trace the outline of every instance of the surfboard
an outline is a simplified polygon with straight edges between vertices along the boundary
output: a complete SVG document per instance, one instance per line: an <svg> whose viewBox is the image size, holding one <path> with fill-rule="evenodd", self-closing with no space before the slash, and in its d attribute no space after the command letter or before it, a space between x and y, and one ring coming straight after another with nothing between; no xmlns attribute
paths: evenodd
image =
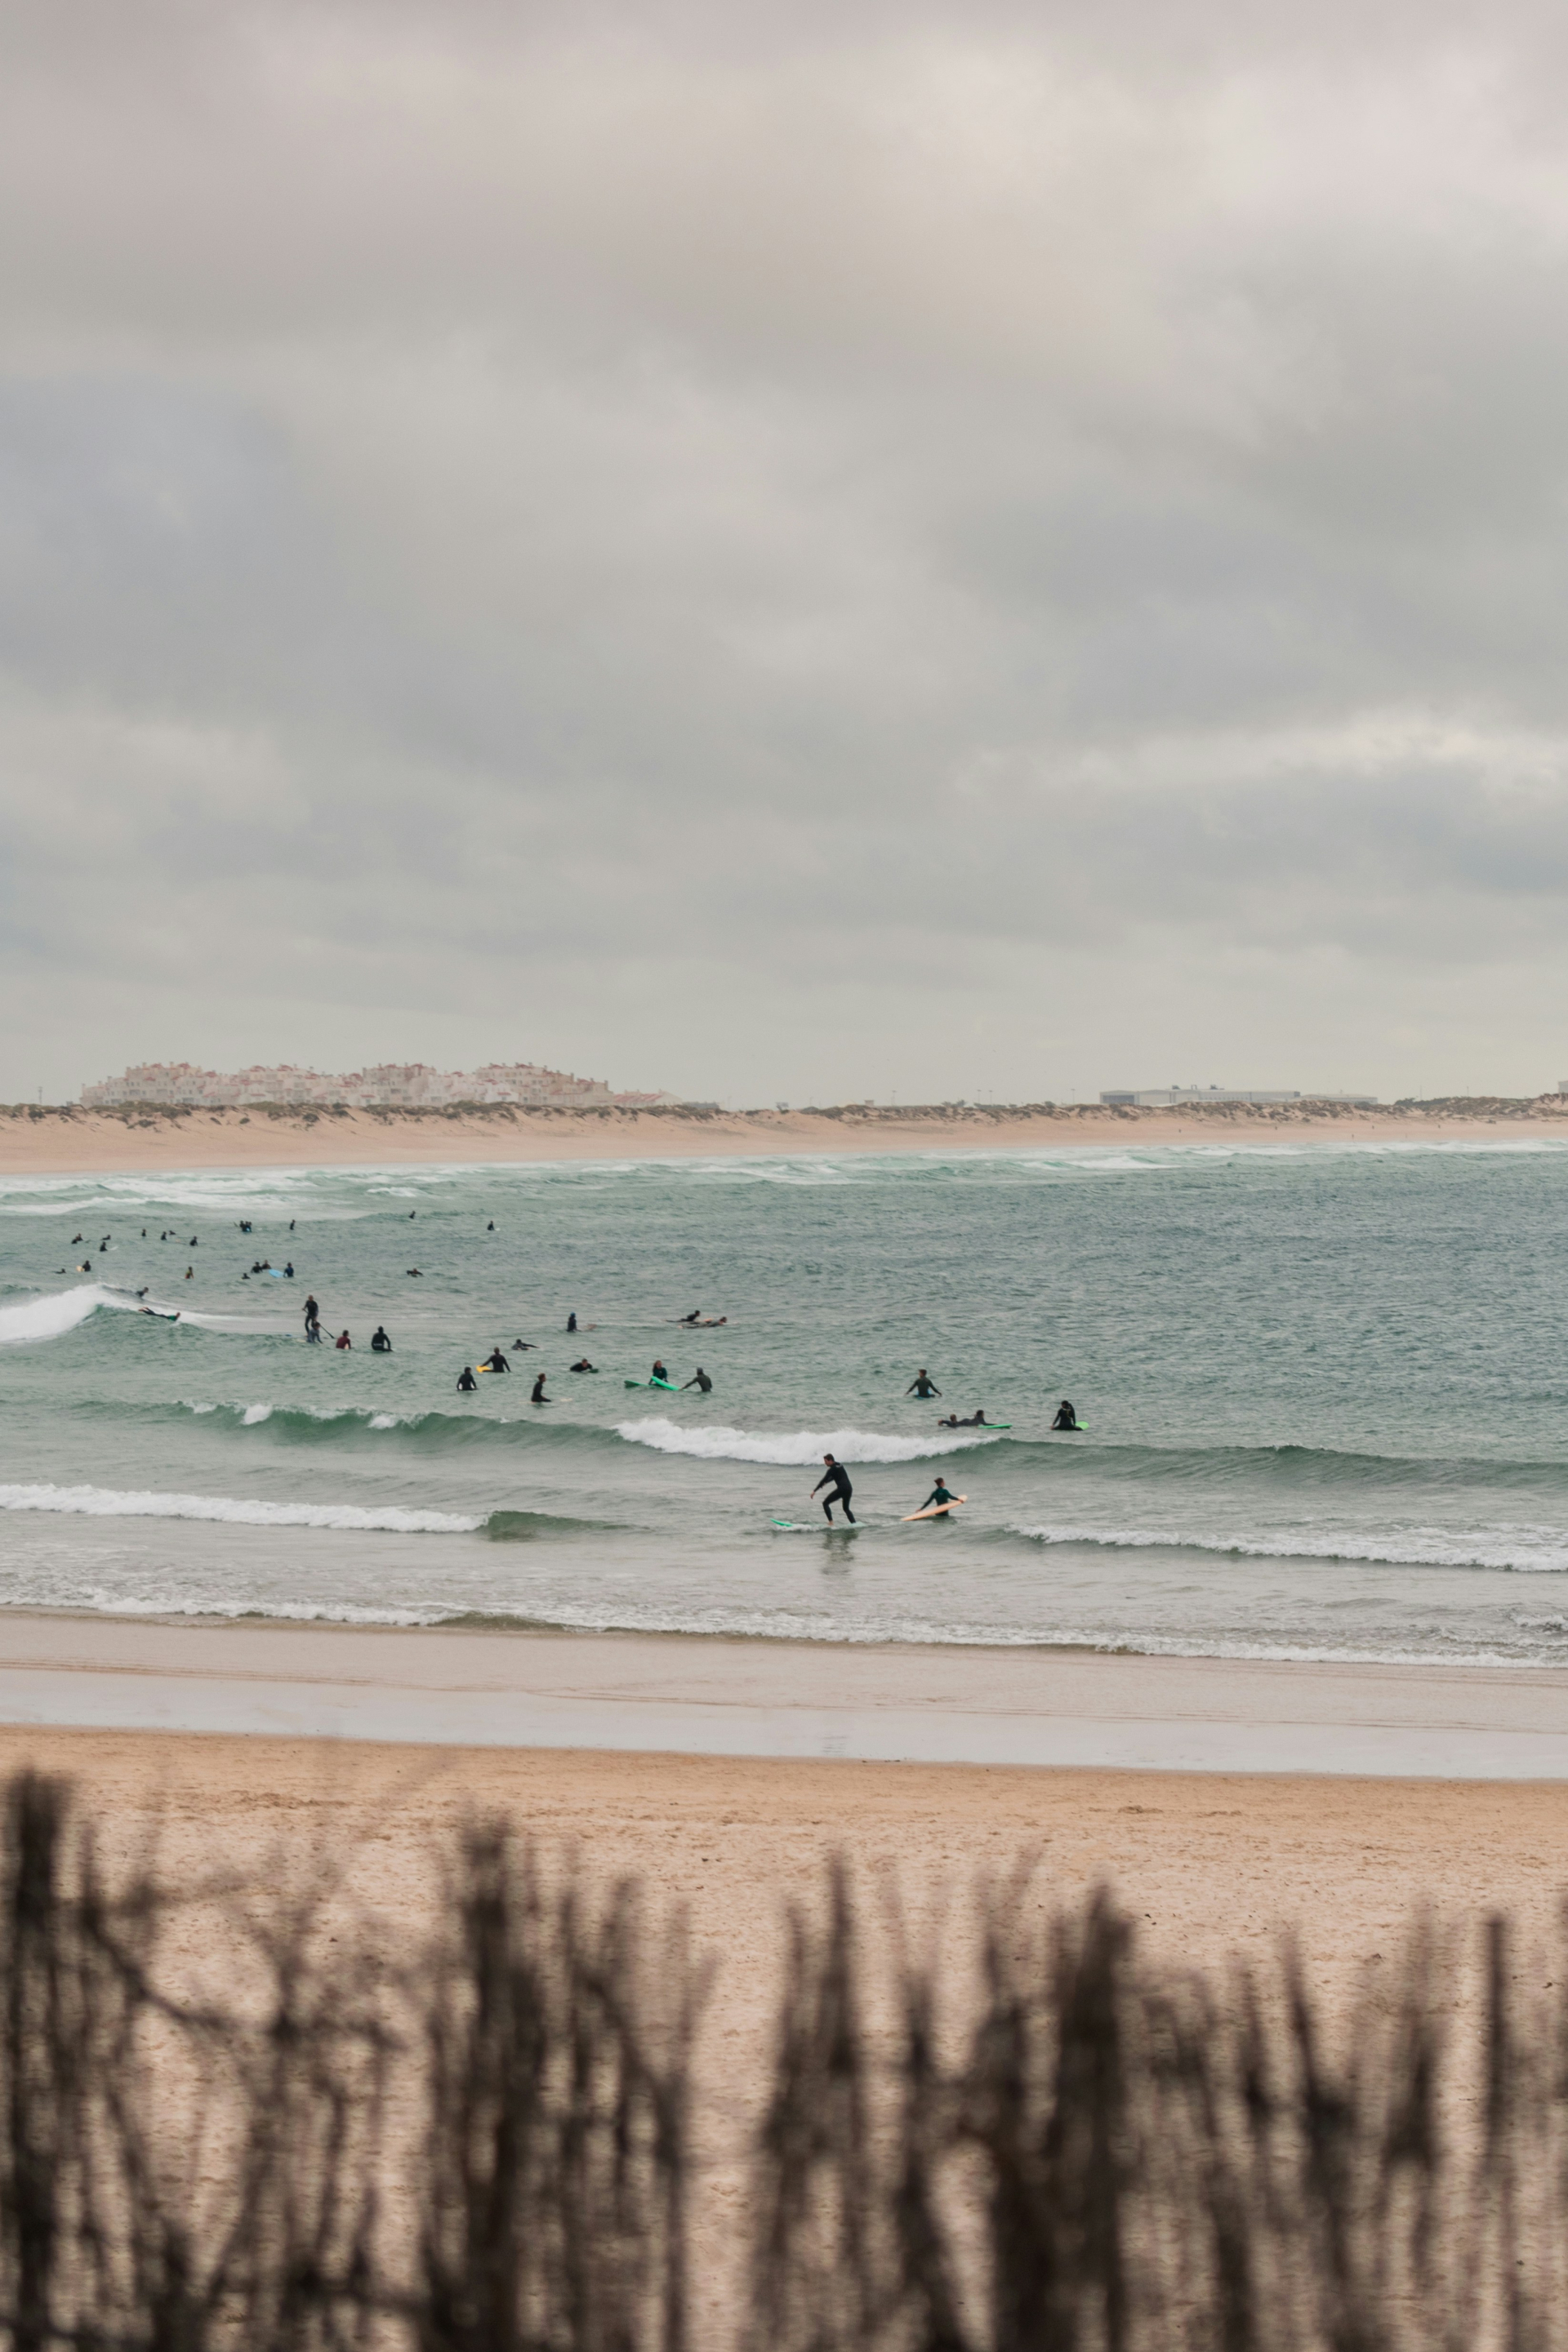
<svg viewBox="0 0 1568 2352"><path fill-rule="evenodd" d="M172 1322L181 1319L180 1311L157 1310L142 1307L138 1311L142 1314L159 1319L165 1319Z"/></svg>
<svg viewBox="0 0 1568 2352"><path fill-rule="evenodd" d="M931 1506L914 1514L907 1515L902 1523L906 1524L946 1515L959 1505L966 1502L966 1496L957 1496L952 1503Z"/></svg>
<svg viewBox="0 0 1568 2352"><path fill-rule="evenodd" d="M980 1434L992 1430L1004 1431L1011 1429L1013 1424L988 1421L982 1423L964 1422L958 1424L959 1429L975 1429ZM937 1426L949 1433L957 1433L951 1424L940 1421Z"/></svg>
<svg viewBox="0 0 1568 2352"><path fill-rule="evenodd" d="M847 1525L837 1522L820 1522L802 1523L773 1517L770 1523L775 1530L788 1532L826 1532L835 1534L850 1535L858 1533L862 1523L858 1521Z"/></svg>
<svg viewBox="0 0 1568 2352"><path fill-rule="evenodd" d="M672 1382L652 1380L644 1382L627 1379L623 1383L627 1390L647 1389L663 1391L668 1392L679 1392L678 1385Z"/></svg>
<svg viewBox="0 0 1568 2352"><path fill-rule="evenodd" d="M1087 1433L1087 1425L1079 1421L1071 1429L1052 1429L1047 1433L1057 1434L1075 1434Z"/></svg>

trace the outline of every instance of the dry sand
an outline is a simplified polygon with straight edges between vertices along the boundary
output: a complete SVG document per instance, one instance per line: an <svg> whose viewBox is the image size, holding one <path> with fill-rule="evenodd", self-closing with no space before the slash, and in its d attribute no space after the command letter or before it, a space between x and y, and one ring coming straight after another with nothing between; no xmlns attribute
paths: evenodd
<svg viewBox="0 0 1568 2352"><path fill-rule="evenodd" d="M1519 1136L1568 1136L1568 1097L1551 1097L1360 1111L1333 1107L1291 1111L1234 1106L1195 1112L1093 1107L934 1107L921 1110L865 1106L804 1111L521 1112L505 1108L447 1112L90 1111L20 1107L0 1111L0 1175L316 1165L464 1164L585 1159L647 1159L859 1151L995 1150L1107 1144L1501 1140Z"/></svg>

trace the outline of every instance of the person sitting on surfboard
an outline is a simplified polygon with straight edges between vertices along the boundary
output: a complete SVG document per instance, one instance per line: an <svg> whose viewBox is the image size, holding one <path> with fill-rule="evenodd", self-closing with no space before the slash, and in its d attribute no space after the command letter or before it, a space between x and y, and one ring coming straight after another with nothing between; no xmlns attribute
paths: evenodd
<svg viewBox="0 0 1568 2352"><path fill-rule="evenodd" d="M498 1344L494 1349L490 1356L484 1360L484 1368L490 1372L510 1372L510 1363Z"/></svg>
<svg viewBox="0 0 1568 2352"><path fill-rule="evenodd" d="M544 1405L552 1402L544 1393L546 1374L542 1370L536 1378L531 1395L531 1402L536 1405Z"/></svg>
<svg viewBox="0 0 1568 2352"><path fill-rule="evenodd" d="M931 1492L921 1507L922 1511L930 1509L934 1506L941 1507L956 1504L962 1499L948 1489L940 1475Z"/></svg>
<svg viewBox="0 0 1568 2352"><path fill-rule="evenodd" d="M1060 1403L1055 1418L1051 1425L1053 1431L1076 1431L1079 1425L1075 1408L1069 1401L1063 1399Z"/></svg>
<svg viewBox="0 0 1568 2352"><path fill-rule="evenodd" d="M477 1391L477 1381L471 1367L465 1366L456 1384L458 1391L462 1392L472 1392Z"/></svg>
<svg viewBox="0 0 1568 2352"><path fill-rule="evenodd" d="M352 1349L352 1341L349 1331L346 1327L340 1334L334 1344L336 1349L341 1351Z"/></svg>
<svg viewBox="0 0 1568 2352"><path fill-rule="evenodd" d="M393 1345L383 1326L378 1326L372 1339L371 1345L373 1351L381 1352L392 1352Z"/></svg>
<svg viewBox="0 0 1568 2352"><path fill-rule="evenodd" d="M926 1370L922 1367L918 1373L916 1379L906 1391L906 1396L912 1394L921 1399L939 1398L942 1393L931 1381Z"/></svg>
<svg viewBox="0 0 1568 2352"><path fill-rule="evenodd" d="M710 1392L713 1383L703 1369L699 1367L692 1380L684 1384L685 1390L695 1386L704 1394Z"/></svg>
<svg viewBox="0 0 1568 2352"><path fill-rule="evenodd" d="M813 1499L825 1485L832 1487L832 1491L823 1501L824 1517L832 1524L832 1507L836 1500L842 1504L845 1520L855 1525L855 1516L851 1507L852 1486L847 1472L830 1453L825 1454L826 1473L812 1491Z"/></svg>

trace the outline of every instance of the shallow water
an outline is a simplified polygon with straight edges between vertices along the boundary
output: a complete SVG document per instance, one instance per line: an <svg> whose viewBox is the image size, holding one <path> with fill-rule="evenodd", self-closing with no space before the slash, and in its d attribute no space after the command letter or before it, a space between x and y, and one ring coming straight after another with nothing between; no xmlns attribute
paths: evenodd
<svg viewBox="0 0 1568 2352"><path fill-rule="evenodd" d="M1563 1661L1568 1647L1568 1145L1536 1139L1505 1145L1094 1148L984 1155L206 1174L0 1181L0 1589L9 1604L424 1622L465 1619L925 1642L1067 1643L1202 1654ZM852 1465L860 1532L779 1534L771 1517L813 1518L808 1491L829 1448ZM970 1504L952 1520L904 1528L941 1464ZM630 1391L661 1354L679 1381L705 1364L713 1393ZM308 1289L354 1350L306 1348L300 1315ZM515 1369L461 1397L455 1379L499 1340ZM1009 1434L939 1433L937 1413L983 1405ZM1074 1439L1047 1433L1063 1393L1089 1426ZM699 1304L728 1326L692 1336L672 1319ZM922 1363L943 1391L941 1406L902 1393ZM294 1279L241 1278L255 1258L294 1263ZM531 1408L529 1384L543 1365L554 1403ZM141 1288L178 1324L135 1313ZM368 1352L382 1320L396 1352ZM565 1369L585 1349L597 1377Z"/></svg>

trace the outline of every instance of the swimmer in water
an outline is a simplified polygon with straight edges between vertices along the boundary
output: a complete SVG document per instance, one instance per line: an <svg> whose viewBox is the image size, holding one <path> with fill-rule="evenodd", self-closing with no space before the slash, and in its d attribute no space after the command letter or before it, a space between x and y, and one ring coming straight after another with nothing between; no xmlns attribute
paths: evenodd
<svg viewBox="0 0 1568 2352"><path fill-rule="evenodd" d="M574 1334L578 1328L578 1322L575 1311L571 1311L568 1317L565 1328L568 1334Z"/></svg>
<svg viewBox="0 0 1568 2352"><path fill-rule="evenodd" d="M375 1352L393 1352L393 1344L384 1327L378 1325L371 1342L372 1350Z"/></svg>
<svg viewBox="0 0 1568 2352"><path fill-rule="evenodd" d="M531 1402L535 1405L544 1405L553 1402L544 1394L546 1374L542 1370L536 1378L531 1395Z"/></svg>
<svg viewBox="0 0 1568 2352"><path fill-rule="evenodd" d="M942 1393L931 1381L926 1370L922 1367L906 1392L906 1396L912 1395L921 1399L940 1398Z"/></svg>
<svg viewBox="0 0 1568 2352"><path fill-rule="evenodd" d="M510 1362L498 1345L492 1351L491 1355L484 1360L485 1369L493 1373L510 1372Z"/></svg>
<svg viewBox="0 0 1568 2352"><path fill-rule="evenodd" d="M683 1385L685 1389L697 1388L704 1394L710 1393L713 1383L703 1369L700 1367L692 1379Z"/></svg>
<svg viewBox="0 0 1568 2352"><path fill-rule="evenodd" d="M833 1504L837 1501L842 1505L845 1519L851 1524L857 1524L851 1507L852 1486L847 1472L831 1453L824 1455L826 1466L825 1474L812 1491L813 1499L826 1485L832 1490L824 1499L822 1508L829 1525L833 1524L832 1516Z"/></svg>
<svg viewBox="0 0 1568 2352"><path fill-rule="evenodd" d="M477 1381L471 1367L465 1366L456 1383L458 1392L471 1392L477 1391Z"/></svg>
<svg viewBox="0 0 1568 2352"><path fill-rule="evenodd" d="M1053 1432L1074 1432L1079 1427L1074 1406L1069 1401L1063 1399L1051 1425Z"/></svg>
<svg viewBox="0 0 1568 2352"><path fill-rule="evenodd" d="M345 1328L339 1335L334 1344L337 1350L343 1351L352 1349L352 1342L348 1329Z"/></svg>
<svg viewBox="0 0 1568 2352"><path fill-rule="evenodd" d="M943 1507L956 1504L962 1499L948 1489L943 1479L940 1475L931 1494L921 1507L921 1511L936 1507Z"/></svg>
<svg viewBox="0 0 1568 2352"><path fill-rule="evenodd" d="M597 1369L584 1356L571 1366L570 1370L574 1373L597 1373Z"/></svg>

